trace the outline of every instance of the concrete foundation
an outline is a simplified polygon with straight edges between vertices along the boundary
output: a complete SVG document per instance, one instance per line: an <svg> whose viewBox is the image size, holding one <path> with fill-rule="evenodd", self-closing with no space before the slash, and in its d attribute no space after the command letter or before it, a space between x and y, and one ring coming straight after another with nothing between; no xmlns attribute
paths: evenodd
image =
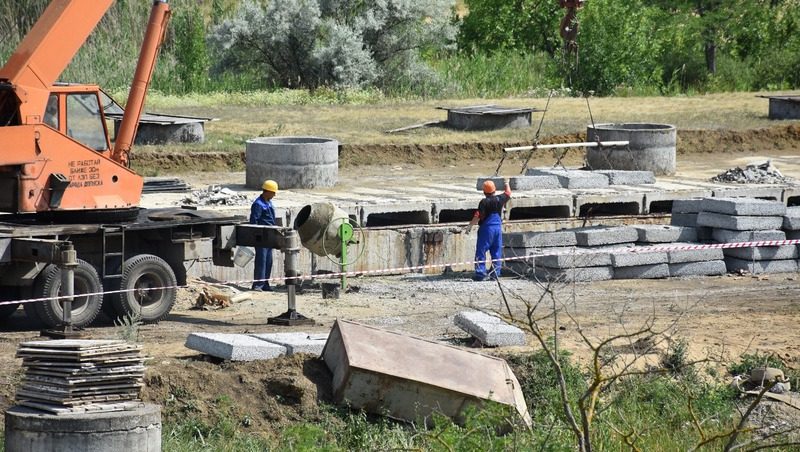
<svg viewBox="0 0 800 452"><path fill-rule="evenodd" d="M76 452L118 452L122 451L157 452L161 450L161 415L160 406L151 404L143 404L139 408L125 411L90 413L70 415L54 415L24 407L14 406L5 411L5 451L10 452L49 451Z"/></svg>
<svg viewBox="0 0 800 452"><path fill-rule="evenodd" d="M338 177L338 141L329 138L307 137L262 137L246 141L246 187L259 189L264 180L271 179L276 181L280 189L299 188L321 188L334 186Z"/></svg>
<svg viewBox="0 0 800 452"><path fill-rule="evenodd" d="M599 124L587 127L587 141L630 141L628 147L592 148L587 148L587 163L590 168L597 169L652 171L656 176L673 175L676 169L676 144L677 132L674 126L666 124L624 123L620 124Z"/></svg>

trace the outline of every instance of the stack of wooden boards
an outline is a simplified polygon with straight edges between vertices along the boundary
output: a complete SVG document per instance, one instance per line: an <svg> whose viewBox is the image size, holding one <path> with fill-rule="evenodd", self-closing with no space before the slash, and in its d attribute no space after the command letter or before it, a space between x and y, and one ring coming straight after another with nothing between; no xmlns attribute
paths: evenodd
<svg viewBox="0 0 800 452"><path fill-rule="evenodd" d="M19 345L16 356L23 359L24 375L16 393L16 402L20 405L42 410L56 414L69 414L104 411L119 411L141 406L140 393L142 388L145 367L140 345L133 344L118 340L83 340L66 339L62 340L24 342Z"/></svg>

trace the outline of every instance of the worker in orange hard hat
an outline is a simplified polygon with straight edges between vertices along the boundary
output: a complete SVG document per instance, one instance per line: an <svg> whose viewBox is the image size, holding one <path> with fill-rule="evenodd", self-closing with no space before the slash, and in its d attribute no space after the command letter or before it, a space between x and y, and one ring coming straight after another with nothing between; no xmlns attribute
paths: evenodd
<svg viewBox="0 0 800 452"><path fill-rule="evenodd" d="M273 180L266 180L262 185L262 192L252 205L249 223L260 225L276 225L276 215L272 200L275 196L278 190L278 184ZM273 291L268 281L271 274L273 259L272 252L272 248L255 247L254 280L252 286L252 290Z"/></svg>
<svg viewBox="0 0 800 452"><path fill-rule="evenodd" d="M493 280L500 276L502 261L502 212L505 205L511 197L510 187L506 181L503 194L495 195L496 189L493 180L486 180L483 184L484 199L481 200L475 213L467 228L467 234L475 224L479 224L475 258L475 274L472 278L477 281L482 281L487 278L486 259L486 252L490 253L492 260L492 268L488 276Z"/></svg>

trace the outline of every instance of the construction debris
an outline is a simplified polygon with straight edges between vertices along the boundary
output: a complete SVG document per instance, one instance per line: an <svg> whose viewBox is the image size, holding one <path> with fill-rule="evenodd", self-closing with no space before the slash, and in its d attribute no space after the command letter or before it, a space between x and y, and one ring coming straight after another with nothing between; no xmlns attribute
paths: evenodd
<svg viewBox="0 0 800 452"><path fill-rule="evenodd" d="M141 346L118 340L55 340L22 342L18 347L16 357L22 358L25 374L16 392L16 402L20 405L42 410L55 414L71 414L83 412L118 411L141 405L140 396L144 374L144 357L140 354Z"/></svg>
<svg viewBox="0 0 800 452"><path fill-rule="evenodd" d="M234 295L230 295L216 291L207 287L203 287L197 297L195 304L193 309L214 310L226 308L236 303L250 299L251 295L245 292Z"/></svg>
<svg viewBox="0 0 800 452"><path fill-rule="evenodd" d="M183 205L198 205L202 206L217 205L227 205L231 206L248 205L253 201L247 195L236 192L228 188L217 185L212 185L203 190L196 190L192 191L191 196L185 198L181 201Z"/></svg>
<svg viewBox="0 0 800 452"><path fill-rule="evenodd" d="M771 159L761 164L752 164L748 165L743 168L737 167L730 169L711 178L711 182L720 182L746 184L779 184L792 182L793 178L787 176L783 176L779 170L771 164Z"/></svg>

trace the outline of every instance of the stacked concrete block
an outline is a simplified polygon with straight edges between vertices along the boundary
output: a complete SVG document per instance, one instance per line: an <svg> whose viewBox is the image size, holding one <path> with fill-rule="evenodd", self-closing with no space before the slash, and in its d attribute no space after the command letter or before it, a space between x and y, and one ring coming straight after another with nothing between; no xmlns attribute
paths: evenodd
<svg viewBox="0 0 800 452"><path fill-rule="evenodd" d="M536 258L534 274L537 278L550 281L579 282L606 280L613 278L613 270L610 253L599 250L582 250L578 248L569 253L545 255Z"/></svg>
<svg viewBox="0 0 800 452"><path fill-rule="evenodd" d="M712 212L703 211L698 214L697 219L698 226L704 226L716 229L725 229L737 231L772 230L779 229L783 223L783 216L753 216L729 215Z"/></svg>
<svg viewBox="0 0 800 452"><path fill-rule="evenodd" d="M747 271L754 274L792 272L796 272L798 267L797 262L798 253L796 245L784 245L786 246L734 248L724 250L726 265L729 271Z"/></svg>
<svg viewBox="0 0 800 452"><path fill-rule="evenodd" d="M783 220L782 229L788 233L786 234L796 235L797 232L800 231L800 206L795 206L787 208Z"/></svg>
<svg viewBox="0 0 800 452"><path fill-rule="evenodd" d="M633 227L637 231L638 237L637 242L643 244L655 244L677 242L692 242L697 241L697 231L695 227L664 225L639 225Z"/></svg>
<svg viewBox="0 0 800 452"><path fill-rule="evenodd" d="M722 249L674 249L667 252L668 259L669 273L671 277L704 276L718 275L725 274L727 270L724 260L724 255ZM698 244L694 243L678 243L672 243L672 247L690 247Z"/></svg>
<svg viewBox="0 0 800 452"><path fill-rule="evenodd" d="M745 271L753 274L776 273L786 273L797 272L798 268L797 261L789 259L781 260L744 260L736 258L732 258L726 257L725 261L728 271L734 272Z"/></svg>
<svg viewBox="0 0 800 452"><path fill-rule="evenodd" d="M553 175L541 175L533 176L515 176L510 178L509 184L512 191L525 191L547 189L559 189L563 188L559 179L559 178Z"/></svg>
<svg viewBox="0 0 800 452"><path fill-rule="evenodd" d="M503 234L504 252L504 257L518 257L520 258L506 261L505 265L509 271L521 275L526 275L531 272L535 263L535 256L545 253L560 252L566 252L577 244L574 230L562 230L549 232L519 232Z"/></svg>
<svg viewBox="0 0 800 452"><path fill-rule="evenodd" d="M664 278L669 276L667 261L667 254L664 252L651 252L645 251L639 252L635 248L619 249L610 252L611 260L614 271L614 279L645 279Z"/></svg>
<svg viewBox="0 0 800 452"><path fill-rule="evenodd" d="M567 283L574 282L585 282L609 280L613 278L614 274L612 266L592 267L579 267L558 269L545 267L536 266L534 274L537 279L548 281L555 281Z"/></svg>
<svg viewBox="0 0 800 452"><path fill-rule="evenodd" d="M713 240L719 243L733 243L759 241L782 240L786 239L787 235L784 231L778 230L766 230L744 231L736 231L724 229L714 229L712 232L712 236Z"/></svg>
<svg viewBox="0 0 800 452"><path fill-rule="evenodd" d="M576 240L579 246L599 246L621 244L632 244L638 240L638 231L632 227L623 226L615 227L610 227L600 226L596 227L583 228L576 230Z"/></svg>
<svg viewBox="0 0 800 452"><path fill-rule="evenodd" d="M526 340L524 332L520 329L509 324L498 317L477 311L464 311L456 314L454 318L454 324L478 340L485 346L495 347L500 346L526 345Z"/></svg>
<svg viewBox="0 0 800 452"><path fill-rule="evenodd" d="M678 226L693 227L697 227L697 216L701 209L702 202L703 198L692 198L688 199L677 199L673 201L671 213L671 225Z"/></svg>
<svg viewBox="0 0 800 452"><path fill-rule="evenodd" d="M591 189L608 187L609 183L608 176L591 171L587 171L575 169L534 168L527 170L526 175L531 176L556 176L559 180L562 187L570 189Z"/></svg>
<svg viewBox="0 0 800 452"><path fill-rule="evenodd" d="M664 263L659 264L655 264L620 267L614 267L614 279L653 279L666 278L670 276L668 264Z"/></svg>
<svg viewBox="0 0 800 452"><path fill-rule="evenodd" d="M704 198L701 204L701 210L697 218L697 224L701 226L738 231L773 230L780 229L783 223L783 217L786 212L786 207L782 202L748 198Z"/></svg>
<svg viewBox="0 0 800 452"><path fill-rule="evenodd" d="M609 185L631 185L654 184L656 180L654 173L651 171L637 171L615 170L595 170L594 172L605 175L609 180Z"/></svg>

